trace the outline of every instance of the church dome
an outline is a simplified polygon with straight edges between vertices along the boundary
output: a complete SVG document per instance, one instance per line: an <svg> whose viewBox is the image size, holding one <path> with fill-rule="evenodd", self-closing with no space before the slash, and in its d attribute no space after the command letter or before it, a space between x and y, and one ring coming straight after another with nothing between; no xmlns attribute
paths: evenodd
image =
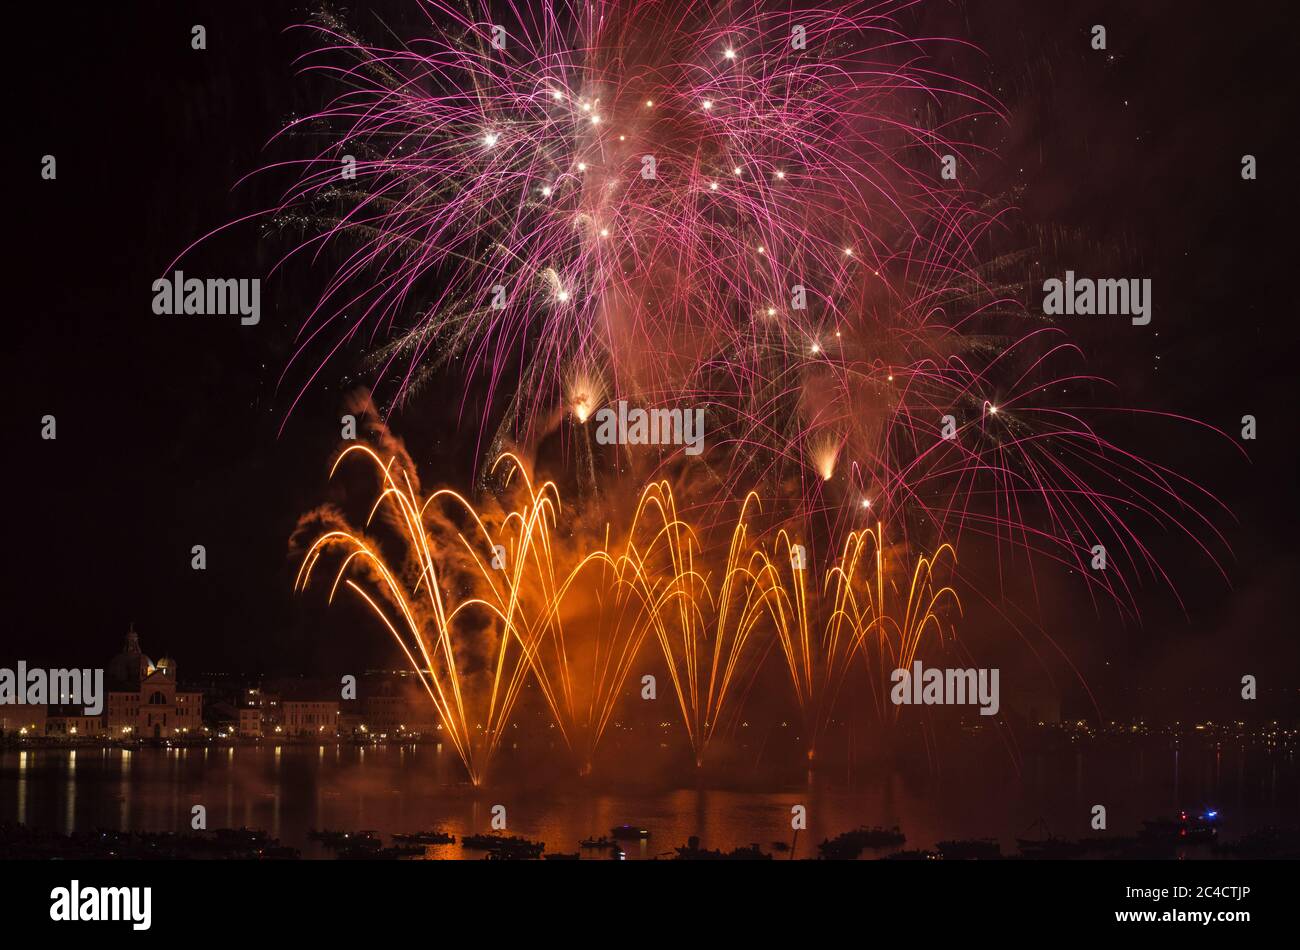
<svg viewBox="0 0 1300 950"><path fill-rule="evenodd" d="M138 635L132 626L128 632L123 650L110 660L105 670L106 679L111 684L117 686L137 686L153 665L149 657L142 653L139 644Z"/></svg>

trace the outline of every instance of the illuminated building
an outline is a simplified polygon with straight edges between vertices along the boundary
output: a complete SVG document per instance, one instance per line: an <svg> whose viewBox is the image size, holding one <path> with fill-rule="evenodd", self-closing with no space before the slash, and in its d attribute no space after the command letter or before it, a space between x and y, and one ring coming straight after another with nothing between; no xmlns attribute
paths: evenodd
<svg viewBox="0 0 1300 950"><path fill-rule="evenodd" d="M111 660L105 672L107 690L106 719L107 733L113 737L165 738L202 733L202 692L177 690L176 663L165 656L156 663L141 651L138 635L132 627L128 632L123 651Z"/></svg>

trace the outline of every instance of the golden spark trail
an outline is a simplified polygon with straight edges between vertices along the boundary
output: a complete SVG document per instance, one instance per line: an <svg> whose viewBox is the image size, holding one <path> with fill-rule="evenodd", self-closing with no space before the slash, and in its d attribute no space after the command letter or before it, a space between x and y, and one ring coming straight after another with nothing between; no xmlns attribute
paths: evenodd
<svg viewBox="0 0 1300 950"><path fill-rule="evenodd" d="M359 533L341 530L325 532L309 548L294 584L299 591L310 585L312 573L325 550L336 546L346 551L330 590L330 602L343 583L367 603L396 641L432 701L441 724L474 784L481 784L526 679L537 634L535 621L525 613L519 587L534 542L553 522L558 500L552 483L535 488L525 474L526 506L506 518L499 536L494 534L467 499L455 491L439 490L422 503L404 475L400 484L394 473L395 459L386 464L367 446L351 446L338 457L330 476L354 452L369 458L381 473L383 487L366 520L369 527L386 502L402 531L412 568L405 580L392 570L374 545ZM459 532L457 536L488 592L449 608L431 537L425 527L430 504L447 499L470 516L482 548ZM487 698L472 710L466 692L475 671L464 668L469 644L459 632L468 611L485 610L499 624ZM361 569L378 582L380 596L375 596L348 574ZM499 546L514 555L504 571L491 568ZM500 461L511 461L522 471L514 457L504 455ZM400 613L400 622L394 623L390 611Z"/></svg>
<svg viewBox="0 0 1300 950"><path fill-rule="evenodd" d="M641 588L651 624L661 648L697 764L702 764L704 753L722 718L722 711L733 690L749 642L762 618L762 603L755 586L752 566L745 563L748 531L745 512L757 496L751 493L745 498L730 543L719 595L715 599L709 590L709 578L695 567L701 555L700 541L691 526L679 519L670 486L663 480L645 488L634 520L633 537L643 519L653 520L657 527L644 551L635 552L637 567L630 581Z"/></svg>
<svg viewBox="0 0 1300 950"><path fill-rule="evenodd" d="M778 533L771 558L765 557L757 575L808 734L808 758L814 759L817 743L826 728L855 655L865 658L878 712L884 717L884 690L876 688L892 669L910 664L927 630L940 627L940 616L946 600L950 599L960 613L960 600L951 586L934 587L935 563L947 553L955 562L955 550L945 543L930 557L921 557L913 572L901 621L890 612L886 599L887 573L882 524L871 529L849 532L837 563L826 572L822 587L823 601L829 604L820 633L815 630L804 577L808 572L804 551L784 529ZM858 581L860 571L867 575ZM780 564L790 565L784 572Z"/></svg>
<svg viewBox="0 0 1300 950"><path fill-rule="evenodd" d="M813 756L856 656L866 659L876 708L885 716L883 682L892 668L910 664L928 630L942 636L940 616L949 600L961 609L954 589L934 582L936 563L956 553L946 544L917 562L900 613L893 611L881 527L849 532L837 563L826 571L817 599L809 596L805 550L784 527L768 553L751 532L749 517L760 508L752 491L741 502L720 573L709 573L700 536L680 515L667 480L645 486L625 535L614 544L607 524L602 545L582 555L556 543L559 491L552 481L535 484L521 460L507 452L492 467L504 473L503 493L518 500L485 517L459 492L442 488L422 500L408 475L364 445L342 451L330 475L355 453L374 464L382 486L364 521L368 531L383 511L405 547L405 563L394 567L362 531L335 529L319 535L305 554L294 588L304 590L326 551L343 552L328 594L330 602L344 585L364 601L392 636L432 702L442 728L475 784L482 783L530 674L583 773L588 772L647 636L658 642L696 765L700 765L745 675L761 660L765 636L775 638L791 681ZM442 538L430 528L441 514Z"/></svg>

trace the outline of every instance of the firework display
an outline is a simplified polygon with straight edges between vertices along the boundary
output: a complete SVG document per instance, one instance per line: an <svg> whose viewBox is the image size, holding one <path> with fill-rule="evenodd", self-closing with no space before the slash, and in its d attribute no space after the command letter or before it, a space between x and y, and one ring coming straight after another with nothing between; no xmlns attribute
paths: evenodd
<svg viewBox="0 0 1300 950"><path fill-rule="evenodd" d="M593 494L615 480L650 481L671 461L667 452L602 451L588 421L603 407L625 400L653 411L700 407L707 421L708 449L692 478L726 501L757 488L834 537L851 530L859 506L901 536L932 546L973 534L993 539L1007 557L1049 558L1071 568L1131 612L1133 586L1149 575L1171 583L1141 537L1148 525L1181 532L1213 560L1223 556L1212 494L1180 473L1106 440L1098 416L1142 411L1099 405L1088 395L1093 383L1066 331L1024 314L1005 264L981 256L1006 207L941 176L942 158L961 155L964 143L944 137L965 119L1000 116L998 105L976 88L926 64L931 47L952 42L901 35L886 4L848 4L831 11L774 11L765 4L695 5L648 3L541 4L508 26L440 4L428 4L429 34L393 48L369 46L329 16L312 26L320 47L304 67L331 75L344 89L330 107L289 127L329 143L318 156L295 164L299 180L270 214L275 222L316 222L299 254L346 243L341 263L302 327L291 370L325 356L306 376L308 385L348 343L356 343L394 405L457 362L504 407L479 419L484 466L503 449L532 453L547 438L560 438ZM1113 552L1109 572L1085 570L1098 540Z"/></svg>
<svg viewBox="0 0 1300 950"><path fill-rule="evenodd" d="M781 530L771 554L754 545L745 516L752 494L741 506L720 578L707 571L694 527L679 518L671 489L665 481L646 487L620 550L589 551L565 573L554 529L560 504L554 482L535 486L513 456L499 459L523 480L522 507L504 513L495 531L461 494L444 490L422 500L408 474L361 445L343 453L361 453L382 472L382 488L368 521L390 508L387 519L400 527L407 550L404 567L389 567L378 545L354 530L326 531L310 545L297 582L305 588L325 551L341 547L344 556L331 586L331 597L343 584L363 598L398 644L437 710L440 721L475 785L482 781L528 671L535 674L568 744L587 770L642 641L653 631L664 656L693 752L698 764L742 670L748 643L769 622L774 626L809 737L809 758L853 658L859 655L878 673L910 665L926 632L942 637L940 606L955 593L934 583L935 557L919 559L899 610L887 607L884 550L879 527L849 534L839 562L826 573L820 611L816 588L810 601L800 547ZM463 650L484 648L485 631L461 616L478 608L490 615L495 638L479 683L467 682ZM428 510L444 498L466 516L469 531L438 543L429 536ZM472 565L476 595L447 603L445 572L452 565ZM586 616L580 643L571 643L575 622L565 598L579 590L588 602L595 590L596 617Z"/></svg>
<svg viewBox="0 0 1300 950"><path fill-rule="evenodd" d="M292 167L298 179L269 215L275 221L315 224L296 254L344 244L340 263L300 331L291 369L326 353L307 384L351 343L394 408L457 362L466 387L485 386L488 411L478 421L485 476L502 450L535 458L553 441L581 504L592 508L642 485L664 518L665 562L636 561L647 628L625 634L612 668L598 670L592 708L577 716L557 602L568 584L536 563L555 547L536 538L559 499L523 506L509 598L491 603L501 656L486 725L488 748L528 667L539 675L554 713L596 740L645 630L661 641L692 747L701 755L750 635L776 634L805 716L827 717L850 657L883 631L851 594L853 569L836 565L825 618L810 614L804 574L781 576L790 551L752 565L746 495L767 499L778 523L775 543L820 560L856 563L866 542L898 541L923 572L926 550L960 549L971 537L992 542L1002 572L1067 566L1122 612L1134 612L1133 590L1147 575L1174 584L1142 538L1147 525L1182 533L1214 562L1224 552L1212 494L1174 470L1108 441L1093 417L1120 409L1062 404L1060 393L1088 402L1093 383L1065 329L1025 314L1004 262L986 260L987 236L1011 210L941 172L975 146L955 140L964 121L1002 116L993 98L930 63L934 47L955 41L906 37L888 4L845 4L834 10L777 10L765 4L614 3L540 5L502 27L489 13L427 4L428 33L401 44L371 46L330 15L308 27L319 46L303 63L343 88L330 106L285 130L326 147ZM741 505L729 550L716 552L718 588L705 597L695 532L683 533L665 474L685 488L695 518L713 528ZM436 601L426 622L403 601L399 612L417 646L451 637L454 624ZM409 542L424 553L417 583L435 591L438 558L413 514ZM629 563L608 553L597 529L587 554L618 580ZM672 423L699 412L700 444L676 448ZM457 746L473 776L464 711L457 708ZM909 657L924 622L895 633ZM1100 542L1110 553L1107 571L1087 570ZM456 693L432 698L445 718ZM563 672L549 676L547 641ZM626 418L639 412L644 430L638 438ZM989 589L988 574L965 581Z"/></svg>
<svg viewBox="0 0 1300 950"><path fill-rule="evenodd" d="M663 890L589 867L578 890L508 886L511 870L441 862L614 860L750 862L775 890L713 913L702 887L696 909L740 942L737 922L868 925L876 914L920 939L1100 923L1248 923L1286 893L1256 862L1300 856L1298 646L1287 634L1296 577L1289 412L1295 348L1285 316L1289 226L1282 17L1249 8L1208 19L1178 5L955 0L373 0L292 5L137 2L126 9L18 9L18 52L48 59L14 84L21 144L41 158L16 262L16 473L13 535L23 539L0 678L0 852L44 865L0 896L52 923L98 921L179 932L216 899L215 932L263 904L302 933L347 917L373 939L396 913L429 908L437 937L461 922L498 938L607 931L664 919ZM858 860L851 897L759 862ZM257 869L238 881L172 871L232 860L301 868L306 857L332 878Z"/></svg>

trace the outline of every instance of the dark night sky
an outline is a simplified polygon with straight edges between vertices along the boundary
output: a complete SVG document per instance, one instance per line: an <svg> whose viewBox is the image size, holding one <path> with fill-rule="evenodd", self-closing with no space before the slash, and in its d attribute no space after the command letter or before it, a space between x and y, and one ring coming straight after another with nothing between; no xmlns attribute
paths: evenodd
<svg viewBox="0 0 1300 950"><path fill-rule="evenodd" d="M307 15L300 3L93 4L73 13L60 4L34 4L11 24L11 190L20 207L11 228L8 395L3 419L8 456L7 632L1 662L101 664L134 620L147 652L176 656L182 669L330 671L345 661L387 659L379 634L324 616L291 596L287 541L298 515L321 500L344 390L335 374L313 389L279 435L290 390L276 390L294 330L326 277L300 264L264 282L261 325L243 329L235 319L168 318L151 313L149 283L197 236L272 200L271 183L231 187L270 156L262 147L292 113L321 106L331 87L293 71L306 38L282 30ZM1006 3L933 4L919 20L925 30L970 39L988 53L960 60L971 78L993 89L1012 110L1012 123L989 134L1002 155L982 168L984 191L1025 186L1018 203L1027 226L1077 231L1116 276L1150 275L1155 285L1155 332L1084 335L1090 369L1119 383L1122 403L1185 413L1237 434L1242 413L1257 415L1261 434L1247 462L1221 440L1166 437L1137 447L1209 484L1240 519L1222 521L1235 553L1226 583L1181 545L1155 540L1185 594L1190 620L1156 584L1142 594L1146 623L1122 628L1067 606L1049 620L1102 691L1135 664L1194 685L1240 669L1296 678L1296 465L1294 373L1296 345L1293 122L1294 28L1280 3ZM468 485L474 428L447 432L444 396L432 391L394 422L428 478ZM286 246L245 226L207 244L184 262L191 274L264 276ZM1112 57L1088 49L1088 27L1105 23ZM38 162L46 152L58 156L58 181L39 181ZM58 442L40 441L39 419L46 412L58 416ZM1240 181L1241 154L1258 155L1260 181ZM354 4L352 20L361 31L380 35L376 19ZM190 571L189 548L206 544L210 569ZM208 26L208 50L189 49L191 24ZM383 21L397 26L410 12L383 4Z"/></svg>

